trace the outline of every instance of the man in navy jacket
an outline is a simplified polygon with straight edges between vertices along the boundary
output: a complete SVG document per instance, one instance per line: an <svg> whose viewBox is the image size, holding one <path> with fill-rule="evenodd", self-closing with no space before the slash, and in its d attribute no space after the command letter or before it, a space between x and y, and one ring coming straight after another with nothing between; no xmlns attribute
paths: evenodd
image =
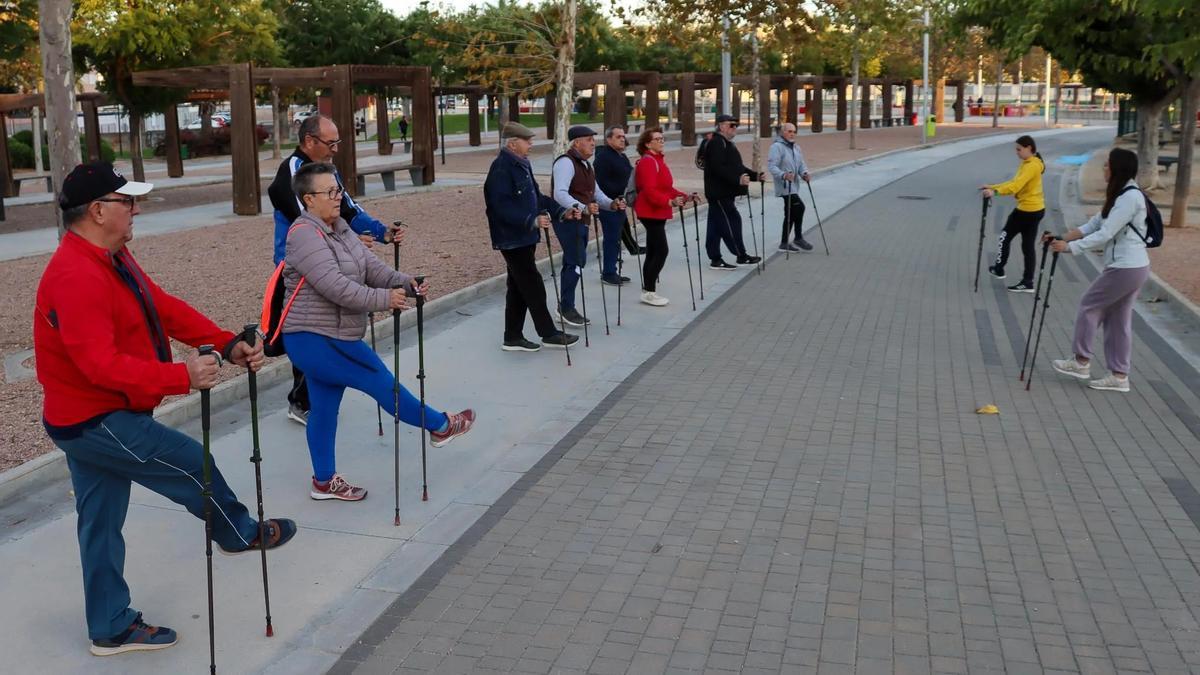
<svg viewBox="0 0 1200 675"><path fill-rule="evenodd" d="M621 196L625 194L633 168L625 150L627 146L626 132L622 127L616 126L608 129L605 134L605 144L597 146L593 161L597 182L600 188L606 195ZM642 252L629 228L627 213L602 210L599 215L604 234L602 265L602 282L611 285L618 285L629 281L629 277L619 276L617 272L617 261L621 240L632 255Z"/></svg>
<svg viewBox="0 0 1200 675"><path fill-rule="evenodd" d="M531 315L543 346L566 348L578 341L578 336L562 332L555 324L547 307L544 283L535 263L536 248L542 237L542 232L551 226L551 215L558 219L571 210L561 208L552 198L542 194L534 178L528 156L532 146L533 132L523 125L510 122L501 127L501 135L504 146L490 167L484 186L486 211L493 248L501 252L507 264L507 286L504 335L502 349L508 351L537 352L542 346L524 338L523 331L526 313Z"/></svg>

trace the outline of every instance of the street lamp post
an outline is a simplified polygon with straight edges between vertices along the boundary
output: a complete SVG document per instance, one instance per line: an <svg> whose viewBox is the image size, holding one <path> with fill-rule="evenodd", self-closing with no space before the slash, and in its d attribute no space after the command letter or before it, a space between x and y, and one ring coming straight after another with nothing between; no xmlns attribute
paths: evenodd
<svg viewBox="0 0 1200 675"><path fill-rule="evenodd" d="M929 10L926 6L924 13L922 91L921 135L923 144L928 142L928 122L930 98L929 79L929 39L930 17Z"/></svg>

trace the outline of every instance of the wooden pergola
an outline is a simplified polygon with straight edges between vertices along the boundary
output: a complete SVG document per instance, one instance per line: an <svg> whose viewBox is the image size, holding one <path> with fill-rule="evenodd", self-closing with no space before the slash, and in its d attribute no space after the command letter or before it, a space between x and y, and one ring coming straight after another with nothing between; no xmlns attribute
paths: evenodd
<svg viewBox="0 0 1200 675"><path fill-rule="evenodd" d="M430 71L429 67L359 65L348 64L309 68L256 68L248 63L135 72L132 77L134 86L229 90L230 116L236 122L231 125L233 210L240 215L255 215L261 212L261 182L255 124L237 124L236 120L255 120L254 87L262 85L281 88L294 87L330 88L332 92L332 118L342 132L350 134L350 140L342 144L334 158L345 188L355 194L357 190L357 164L354 137L355 87L408 87L413 95L413 166L421 169L422 185L434 182L433 133L427 121L433 117ZM165 111L168 172L172 177L184 174L180 155L178 114L175 105Z"/></svg>
<svg viewBox="0 0 1200 675"><path fill-rule="evenodd" d="M604 127L625 126L627 121L625 105L625 89L644 88L644 109L645 123L647 127L657 125L660 117L659 104L659 93L663 76L654 71L615 71L576 72L574 79L575 90L592 88L594 93L596 85L605 85ZM547 116L548 129L553 117L551 111ZM593 107L597 98L593 92Z"/></svg>
<svg viewBox="0 0 1200 675"><path fill-rule="evenodd" d="M14 111L45 107L44 96L40 94L0 94L0 197L15 197L20 191L12 169L6 129L7 116ZM90 92L75 95L82 110L84 121L84 138L83 151L89 162L101 160L98 108L108 103L101 93ZM36 163L41 158L35 158Z"/></svg>

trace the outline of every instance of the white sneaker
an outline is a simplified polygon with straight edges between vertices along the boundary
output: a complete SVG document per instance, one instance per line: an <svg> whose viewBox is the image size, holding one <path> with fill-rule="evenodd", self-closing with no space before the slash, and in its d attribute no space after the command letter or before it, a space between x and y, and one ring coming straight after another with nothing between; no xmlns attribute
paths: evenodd
<svg viewBox="0 0 1200 675"><path fill-rule="evenodd" d="M1058 373L1079 379L1089 379L1090 375L1090 364L1080 364L1073 356L1066 359L1052 361L1052 367Z"/></svg>
<svg viewBox="0 0 1200 675"><path fill-rule="evenodd" d="M645 304L658 307L664 306L670 303L668 299L652 291L644 291L640 297L640 301Z"/></svg>
<svg viewBox="0 0 1200 675"><path fill-rule="evenodd" d="M1088 386L1093 389L1105 391L1115 391L1125 393L1130 392L1130 387L1128 377L1121 378L1111 374L1102 378L1090 381Z"/></svg>

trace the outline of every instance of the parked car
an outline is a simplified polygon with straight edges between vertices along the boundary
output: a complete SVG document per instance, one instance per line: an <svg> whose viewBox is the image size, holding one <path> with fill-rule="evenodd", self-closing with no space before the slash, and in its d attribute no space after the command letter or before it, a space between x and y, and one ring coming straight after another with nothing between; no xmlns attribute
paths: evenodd
<svg viewBox="0 0 1200 675"><path fill-rule="evenodd" d="M312 116L317 114L317 110L313 109L308 110L303 110L298 112L293 115L292 123L294 127L299 127L304 120Z"/></svg>
<svg viewBox="0 0 1200 675"><path fill-rule="evenodd" d="M212 128L215 129L225 127L229 125L231 119L229 113L215 113L211 116ZM201 130L201 118L197 117L182 128L188 130Z"/></svg>

